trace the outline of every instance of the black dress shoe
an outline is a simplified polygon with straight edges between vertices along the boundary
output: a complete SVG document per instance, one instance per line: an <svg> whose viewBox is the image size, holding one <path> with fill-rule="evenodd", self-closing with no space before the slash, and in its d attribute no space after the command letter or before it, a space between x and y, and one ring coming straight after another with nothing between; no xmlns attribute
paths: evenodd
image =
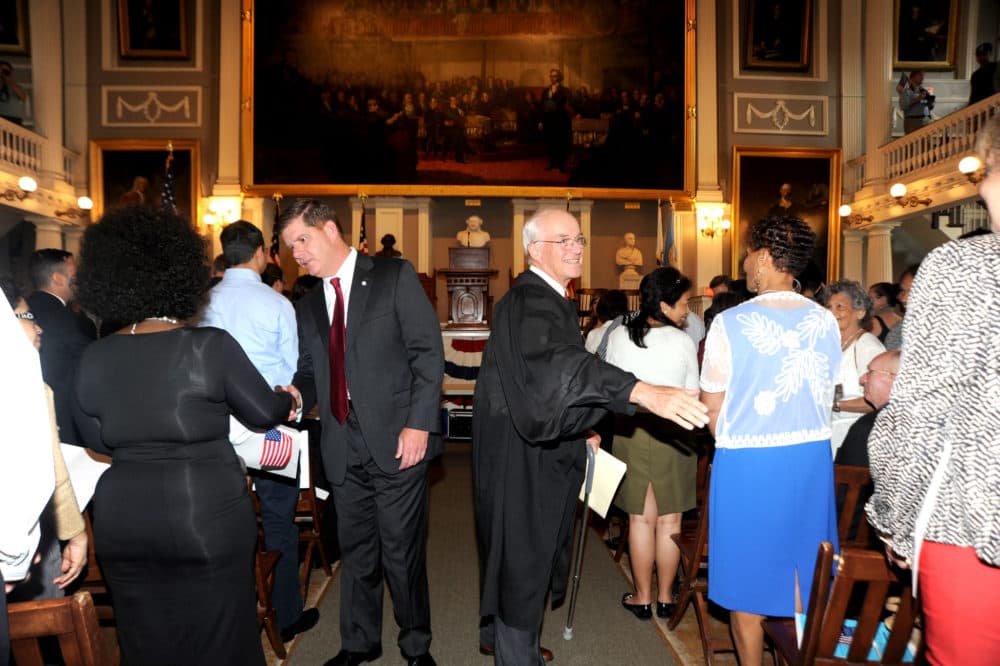
<svg viewBox="0 0 1000 666"><path fill-rule="evenodd" d="M544 662L550 662L554 660L554 653L549 649L544 647L540 647L540 654ZM479 651L483 656L493 656L495 652L495 648L484 644L480 644Z"/></svg>
<svg viewBox="0 0 1000 666"><path fill-rule="evenodd" d="M319 617L319 611L315 608L311 608L303 611L295 622L281 629L280 634L282 641L286 643L290 641L298 634L309 630L317 624Z"/></svg>
<svg viewBox="0 0 1000 666"><path fill-rule="evenodd" d="M407 661L407 666L436 666L436 662L429 653L425 653L425 654L413 657L406 657Z"/></svg>
<svg viewBox="0 0 1000 666"><path fill-rule="evenodd" d="M621 603L624 608L641 620L649 620L652 616L652 611L651 604L632 604L627 601L634 596L632 593L626 593L623 597Z"/></svg>
<svg viewBox="0 0 1000 666"><path fill-rule="evenodd" d="M672 603L667 603L656 601L656 613L658 618L667 618L671 617L675 610L676 604Z"/></svg>
<svg viewBox="0 0 1000 666"><path fill-rule="evenodd" d="M374 661L380 658L382 654L381 646L366 652L354 652L343 649L334 657L326 662L323 666L358 666L364 663Z"/></svg>

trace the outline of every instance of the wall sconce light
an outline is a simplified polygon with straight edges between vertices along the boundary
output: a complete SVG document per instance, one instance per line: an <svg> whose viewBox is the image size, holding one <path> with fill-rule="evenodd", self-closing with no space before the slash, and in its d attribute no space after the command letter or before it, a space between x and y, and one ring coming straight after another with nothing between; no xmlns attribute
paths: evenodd
<svg viewBox="0 0 1000 666"><path fill-rule="evenodd" d="M972 184L977 184L983 180L985 176L985 172L982 168L982 162L976 156L967 156L960 161L958 165L959 171L965 175Z"/></svg>
<svg viewBox="0 0 1000 666"><path fill-rule="evenodd" d="M59 217L64 217L70 219L80 218L86 216L93 207L93 202L88 196L82 196L77 199L77 206L74 208L70 208L55 211L55 215Z"/></svg>
<svg viewBox="0 0 1000 666"><path fill-rule="evenodd" d="M890 194L895 200L898 205L902 207L915 207L919 205L928 206L933 202L929 197L921 198L915 195L907 195L907 189L905 185L901 183L894 183L890 189Z"/></svg>
<svg viewBox="0 0 1000 666"><path fill-rule="evenodd" d="M242 197L233 197L222 196L218 197L213 197L209 200L207 205L208 211L202 215L202 220L206 226L213 226L217 224L224 225L228 224L240 219L242 208Z"/></svg>
<svg viewBox="0 0 1000 666"><path fill-rule="evenodd" d="M698 215L697 228L700 235L705 238L714 238L716 235L723 236L728 233L731 227L731 221L723 216L725 211L720 207L711 206L698 209Z"/></svg>
<svg viewBox="0 0 1000 666"><path fill-rule="evenodd" d="M874 216L870 215L864 215L852 212L851 206L847 204L842 204L838 210L840 216L847 225L853 227L866 223L870 223L874 220Z"/></svg>
<svg viewBox="0 0 1000 666"><path fill-rule="evenodd" d="M0 194L0 196L9 201L19 200L20 201L28 197L32 192L36 191L38 186L36 181L32 178L28 176L22 176L18 181L18 189L9 188Z"/></svg>

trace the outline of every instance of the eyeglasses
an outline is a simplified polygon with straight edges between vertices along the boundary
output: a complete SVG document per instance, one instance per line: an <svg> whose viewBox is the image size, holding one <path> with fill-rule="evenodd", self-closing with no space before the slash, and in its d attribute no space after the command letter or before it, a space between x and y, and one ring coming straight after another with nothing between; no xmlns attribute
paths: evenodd
<svg viewBox="0 0 1000 666"><path fill-rule="evenodd" d="M32 312L28 311L24 312L14 312L14 316L19 319L23 320L34 321L35 317Z"/></svg>
<svg viewBox="0 0 1000 666"><path fill-rule="evenodd" d="M882 373L892 377L896 376L897 373L879 369L874 369L868 368L864 374Z"/></svg>
<svg viewBox="0 0 1000 666"><path fill-rule="evenodd" d="M546 243L559 244L564 248L568 248L575 244L583 248L587 246L587 239L582 235L572 238L568 237L557 240L534 240L533 243Z"/></svg>

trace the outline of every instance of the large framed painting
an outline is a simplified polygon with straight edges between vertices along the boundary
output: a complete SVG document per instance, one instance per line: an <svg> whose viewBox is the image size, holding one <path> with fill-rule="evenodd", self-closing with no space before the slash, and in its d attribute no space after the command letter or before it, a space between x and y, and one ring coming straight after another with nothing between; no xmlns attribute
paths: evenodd
<svg viewBox="0 0 1000 666"><path fill-rule="evenodd" d="M662 196L666 190L682 195L693 188L694 98L694 0L307 0L291 3L244 0L243 186L252 193L315 194L554 196Z"/></svg>
<svg viewBox="0 0 1000 666"><path fill-rule="evenodd" d="M187 0L118 0L119 53L122 58L147 59L183 59L188 57L188 49Z"/></svg>
<svg viewBox="0 0 1000 666"><path fill-rule="evenodd" d="M956 69L956 38L958 23L958 0L895 0L895 23L893 68L910 71L916 69L945 71Z"/></svg>
<svg viewBox="0 0 1000 666"><path fill-rule="evenodd" d="M760 219L771 215L794 216L804 220L817 235L817 244L811 271L829 282L838 279L840 271L840 221L838 213L841 188L841 153L839 149L735 146L733 150L732 190L732 274L741 278L743 260L745 256L749 228Z"/></svg>
<svg viewBox="0 0 1000 666"><path fill-rule="evenodd" d="M28 17L27 4L25 0L0 0L0 54L25 55L29 54L28 41Z"/></svg>
<svg viewBox="0 0 1000 666"><path fill-rule="evenodd" d="M140 204L160 207L164 199L173 196L178 213L197 223L200 189L200 149L198 140L132 139L99 139L90 142L90 172L91 194L94 204L92 216L96 220L107 210L121 206Z"/></svg>
<svg viewBox="0 0 1000 666"><path fill-rule="evenodd" d="M812 21L812 0L747 0L740 25L746 26L743 51L743 69L781 71L808 71L810 64Z"/></svg>

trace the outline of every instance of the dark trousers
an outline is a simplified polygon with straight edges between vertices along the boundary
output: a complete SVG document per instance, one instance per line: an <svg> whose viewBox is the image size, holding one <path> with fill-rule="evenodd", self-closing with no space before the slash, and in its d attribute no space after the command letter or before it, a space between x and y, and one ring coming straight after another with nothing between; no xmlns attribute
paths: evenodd
<svg viewBox="0 0 1000 666"><path fill-rule="evenodd" d="M545 663L540 652L540 627L530 630L520 629L506 625L498 615L494 621L495 640L494 645L495 650L494 657L496 666L544 666Z"/></svg>
<svg viewBox="0 0 1000 666"><path fill-rule="evenodd" d="M256 491L260 501L262 524L266 549L280 552L281 556L276 564L272 601L277 617L279 627L284 628L295 622L303 611L303 600L300 592L298 546L299 531L294 522L294 513L299 494L298 481L265 474L253 473Z"/></svg>
<svg viewBox="0 0 1000 666"><path fill-rule="evenodd" d="M398 644L405 657L419 656L428 652L431 639L429 601L426 567L426 547L428 484L428 465L425 460L410 469L393 474L384 473L372 459L352 409L346 423L347 467L344 482L333 486L333 495L338 517L338 535L341 551L340 633L343 649L360 652L371 650L381 645L383 576L390 589L396 622L399 626Z"/></svg>
<svg viewBox="0 0 1000 666"><path fill-rule="evenodd" d="M2 598L0 598L0 666L8 666L10 659L10 647L6 593L6 591ZM4 580L2 572L0 570L0 587L4 587Z"/></svg>

